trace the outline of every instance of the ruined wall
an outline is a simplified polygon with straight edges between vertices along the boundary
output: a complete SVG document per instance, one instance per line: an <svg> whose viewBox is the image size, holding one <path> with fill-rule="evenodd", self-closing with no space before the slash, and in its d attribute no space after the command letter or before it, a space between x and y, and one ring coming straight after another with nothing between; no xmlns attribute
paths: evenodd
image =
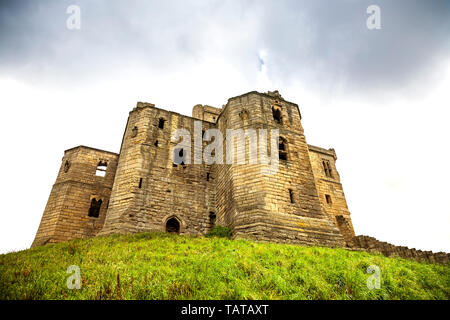
<svg viewBox="0 0 450 320"><path fill-rule="evenodd" d="M396 256L404 258L411 259L424 262L439 263L445 264L450 262L450 253L440 252L434 253L431 251L425 251L413 249L403 246L396 246L389 243L380 241L372 237L360 235L353 238L351 243L351 247L357 249L362 249L369 252L377 252L381 253L386 256Z"/></svg>
<svg viewBox="0 0 450 320"><path fill-rule="evenodd" d="M193 107L192 116L194 118L201 120L203 120L208 122L215 123L222 110L219 108L217 108L210 106L198 104Z"/></svg>
<svg viewBox="0 0 450 320"><path fill-rule="evenodd" d="M204 234L215 224L230 226L235 237L313 245L344 246L345 242L338 228L341 216L349 221L348 237L353 236L353 229L340 182L334 166L335 155L324 149L308 147L303 131L300 113L297 105L284 100L278 92L261 93L251 92L230 99L222 109L204 105L193 106L193 118L157 108L153 104L138 102L136 107L130 112L122 142L120 156L87 148L77 148L67 151L65 157L71 164L69 171L60 173L49 200L38 235L39 243L47 241L62 241L70 238L119 233L130 233L154 231L172 231L184 234ZM285 158L279 160L277 171L271 173L263 172L270 165L250 162L249 138L245 143L236 142L235 155L245 155L244 164L217 164L207 165L201 158L201 163L194 163L195 154L201 152L211 141L202 141L203 132L211 128L218 128L222 134L224 162L227 154L227 130L254 130L265 129L269 134L265 142L270 155L270 129L278 129L282 138ZM173 133L180 129L185 129L191 143L182 145L185 163L174 163L173 154L179 142L173 139ZM331 158L336 178L331 182L320 176L318 166L319 155ZM99 218L88 217L86 213L89 209L89 200L94 197L103 199L103 206ZM108 175L101 179L93 174L101 154L108 163ZM330 208L325 206L323 195L332 192L336 207ZM273 151L278 158L278 144ZM108 212L104 214L109 199ZM258 145L262 143L258 135ZM68 176L72 178L64 184Z"/></svg>
<svg viewBox="0 0 450 320"><path fill-rule="evenodd" d="M108 216L101 234L145 232L150 231L165 231L168 225L168 221L173 218L179 223L179 234L205 234L211 226L210 213L215 211L214 196L213 174L210 167L204 164L196 164L174 165L172 154L176 145L180 141L171 141L172 133L178 129L187 129L191 134L191 145L194 146L194 119L183 115L156 108L152 104L144 103L139 103L130 114L121 149L121 153L111 198ZM198 133L201 138L201 130L205 130L213 125L204 120ZM192 160L194 147L190 152ZM211 173L208 182L207 173ZM185 148L186 154L190 151Z"/></svg>
<svg viewBox="0 0 450 320"><path fill-rule="evenodd" d="M342 185L340 182L340 177L336 167L336 163L337 158L334 149L326 149L309 145L308 147L316 185L320 200L324 209L341 232L345 239L347 244L350 243L352 239L355 235L351 219Z"/></svg>
<svg viewBox="0 0 450 320"><path fill-rule="evenodd" d="M51 192L32 247L48 243L65 241L77 238L87 238L95 236L103 226L116 170L118 155L110 152L80 146L65 151L61 166L58 175ZM93 198L102 201L98 217L89 216L89 212ZM104 177L95 175L99 162L106 164L106 173Z"/></svg>
<svg viewBox="0 0 450 320"><path fill-rule="evenodd" d="M235 237L251 238L270 241L298 243L312 245L345 246L344 239L327 214L322 211L310 162L308 149L300 121L300 114L297 106L286 101L276 94L272 95L252 92L229 99L218 120L218 126L226 138L226 129L266 129L277 128L287 144L288 160L280 160L278 170L273 174L262 174L261 169L269 166L261 164L249 164L247 156L245 165L235 164L217 166L217 199L218 223L231 226ZM280 123L276 122L271 108L275 106L280 109L281 115ZM235 149L237 154L242 153L248 154L248 144L244 147Z"/></svg>

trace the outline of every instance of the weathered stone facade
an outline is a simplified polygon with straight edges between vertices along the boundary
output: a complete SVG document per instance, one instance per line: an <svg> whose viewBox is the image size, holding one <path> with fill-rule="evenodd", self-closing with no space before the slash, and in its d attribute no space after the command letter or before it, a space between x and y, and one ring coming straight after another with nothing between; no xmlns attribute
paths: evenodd
<svg viewBox="0 0 450 320"><path fill-rule="evenodd" d="M364 239L356 238L339 175L335 163L337 158L334 150L307 145L301 121L301 115L297 104L285 100L276 91L265 93L251 92L229 99L222 109L200 105L194 106L191 117L157 108L153 104L139 102L129 115L119 154L82 146L66 150L58 176L52 190L35 239L32 246L108 234L165 231L185 234L204 235L215 225L225 225L230 227L235 238L248 238L256 240L354 248L365 243ZM225 138L230 130L245 132L278 129L280 138L277 147L278 169L270 174L264 173L270 164L250 161L250 138L239 141L230 149L236 157L243 156L244 163L230 162L208 164L202 157L202 152L217 140L208 136L209 129L214 129L222 135L223 147L214 151L220 156L226 154L229 141ZM182 143L183 162L174 162L173 154L179 153L180 141L175 141L173 135L180 129L186 130L190 138ZM274 147L267 139L267 153L272 152ZM258 144L266 138L258 136Z"/></svg>
<svg viewBox="0 0 450 320"><path fill-rule="evenodd" d="M301 115L297 105L285 100L276 91L267 93L250 92L241 96L230 98L222 109L200 105L194 106L191 117L157 108L152 104L138 102L136 107L130 112L119 155L82 146L66 151L59 174L52 191L33 245L115 233L129 233L151 231L174 231L184 234L206 234L213 225L226 225L231 228L235 237L271 241L334 246L345 246L345 239L354 236L350 216L334 162L336 158L334 151L307 145L301 123ZM192 149L185 148L191 159L211 143L208 139L201 139L207 129L218 129L226 140L227 130L278 129L284 144L285 158L280 159L278 169L275 174L263 174L261 170L269 165L249 162L249 142L241 144L236 140L235 156L244 155L246 164L239 164L235 161L227 164L207 163L174 164L172 154L178 142L172 139L174 130L185 129L190 133ZM327 178L323 176L322 160L330 161L335 176ZM99 165L106 165L106 177L96 176L96 170ZM328 203L325 194L332 198L333 204Z"/></svg>
<svg viewBox="0 0 450 320"><path fill-rule="evenodd" d="M95 236L103 227L113 184L119 155L114 153L81 146L65 151L56 181L51 192L38 230L32 247L48 243L65 241L77 238L87 238ZM101 201L98 217L89 216L90 207L93 199ZM96 171L100 162L108 163L105 177L96 175Z"/></svg>

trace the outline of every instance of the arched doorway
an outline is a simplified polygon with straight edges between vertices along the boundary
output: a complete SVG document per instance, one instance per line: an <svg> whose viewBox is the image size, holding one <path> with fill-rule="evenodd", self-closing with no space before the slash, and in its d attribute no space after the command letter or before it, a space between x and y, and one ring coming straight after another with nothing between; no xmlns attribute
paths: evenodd
<svg viewBox="0 0 450 320"><path fill-rule="evenodd" d="M171 217L173 218L168 219L166 223L166 232L171 233L175 233L179 234L180 230L180 223L175 217Z"/></svg>

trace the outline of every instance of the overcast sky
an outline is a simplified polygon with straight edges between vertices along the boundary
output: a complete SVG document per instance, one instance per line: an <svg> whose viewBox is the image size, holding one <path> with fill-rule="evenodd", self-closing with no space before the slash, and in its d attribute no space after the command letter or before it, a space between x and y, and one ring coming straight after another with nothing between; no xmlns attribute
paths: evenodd
<svg viewBox="0 0 450 320"><path fill-rule="evenodd" d="M0 1L0 133L2 144L0 163L1 170L0 253L29 248L34 238L65 149L82 145L118 152L129 111L140 101L153 102L159 107L190 115L193 106L200 103L221 107L231 97L255 90L262 92L278 90L285 99L300 105L307 143L337 150L337 163L356 233L373 236L380 240L420 249L450 252L450 164L449 138L450 94L450 1L377 1L298 1L184 1L36 1ZM381 29L369 30L366 25L368 5L377 4L381 10ZM76 4L81 10L81 29L67 29L67 7Z"/></svg>

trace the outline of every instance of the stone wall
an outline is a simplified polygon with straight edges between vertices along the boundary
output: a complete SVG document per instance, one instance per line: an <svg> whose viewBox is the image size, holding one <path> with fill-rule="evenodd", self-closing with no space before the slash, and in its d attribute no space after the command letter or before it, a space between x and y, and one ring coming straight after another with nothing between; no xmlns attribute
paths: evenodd
<svg viewBox="0 0 450 320"><path fill-rule="evenodd" d="M249 164L249 140L235 149L236 155L245 154L245 164L231 164L217 166L217 201L218 223L231 226L235 238L252 238L252 239L313 245L344 246L345 242L338 229L323 210L318 196L306 142L301 124L301 118L297 105L286 101L277 94L262 94L255 91L230 99L217 120L217 124L225 139L227 129L268 129L278 129L286 143L287 153L287 160L280 160L278 170L270 174L263 174L261 169L268 169L267 164ZM280 111L280 122L274 119L272 109L275 105ZM227 146L224 142L224 153Z"/></svg>
<svg viewBox="0 0 450 320"><path fill-rule="evenodd" d="M317 190L323 209L330 217L345 238L346 243L349 243L355 235L350 215L342 185L340 181L340 177L336 167L336 163L337 157L334 149L326 149L310 145L308 145L309 153L313 170ZM330 168L326 168L327 164L329 164Z"/></svg>
<svg viewBox="0 0 450 320"><path fill-rule="evenodd" d="M95 236L103 226L107 210L117 165L118 154L82 146L65 151L57 178L51 192L32 247L48 243L65 241L77 238L89 238ZM89 216L89 212L93 198L102 201L98 218ZM104 177L95 175L100 162L106 165L106 173Z"/></svg>
<svg viewBox="0 0 450 320"><path fill-rule="evenodd" d="M210 106L198 104L193 107L192 113L192 117L199 120L203 120L208 122L215 123L220 114L222 110L219 108L217 108Z"/></svg>
<svg viewBox="0 0 450 320"><path fill-rule="evenodd" d="M173 218L177 220L180 226L179 233L184 234L205 234L211 227L212 220L209 215L215 214L214 192L214 173L209 165L201 164L193 164L194 154L194 148L184 150L191 158L191 164L174 164L172 154L179 141L175 141L171 138L174 131L178 129L186 129L190 134L191 146L194 146L194 118L157 108L148 103L139 103L130 114L121 149L121 153L111 198L111 202L104 228L100 234L147 232L152 231L166 231L168 221ZM204 121L198 121L202 124L197 133L201 136L201 131L210 128L214 124ZM162 120L164 124L160 125Z"/></svg>
<svg viewBox="0 0 450 320"><path fill-rule="evenodd" d="M121 145L120 155L83 147L67 150L63 163L67 160L71 163L67 172L62 168L51 194L34 244L67 240L77 237L89 237L99 235L156 231L175 231L182 234L204 234L215 224L230 226L236 238L248 238L267 241L298 243L308 245L345 246L345 240L354 234L349 213L334 162L335 154L328 150L307 145L301 122L301 115L297 105L283 99L278 92L259 93L254 91L230 99L222 109L204 105L195 105L191 117L157 108L151 103L138 102L136 107L130 112ZM278 129L284 143L284 159L279 160L277 172L263 173L270 165L250 162L249 141L237 145L234 150L235 155L245 155L245 164L217 164L193 163L195 154L211 143L202 139L202 132L212 128L217 129L222 133L224 140L222 154L226 157L226 142L227 130L265 129L269 133L266 140L270 155L270 129ZM179 141L173 141L172 134L179 129L184 129L189 135L191 150L186 144L182 146L192 163L174 164L172 156L176 148L180 148ZM333 179L324 179L321 175L319 163L322 157L329 158L336 174ZM91 198L101 198L103 202L99 218L88 217ZM95 171L98 161L109 162L106 178L95 177ZM333 206L326 206L323 196L332 193Z"/></svg>
<svg viewBox="0 0 450 320"><path fill-rule="evenodd" d="M403 246L396 246L389 243L380 241L375 238L368 236L362 235L354 237L350 245L350 248L357 249L362 249L369 252L377 252L381 253L386 256L398 256L403 258L412 259L423 262L442 263L444 264L450 262L450 254L443 252L434 253L431 251L425 251L413 249Z"/></svg>

